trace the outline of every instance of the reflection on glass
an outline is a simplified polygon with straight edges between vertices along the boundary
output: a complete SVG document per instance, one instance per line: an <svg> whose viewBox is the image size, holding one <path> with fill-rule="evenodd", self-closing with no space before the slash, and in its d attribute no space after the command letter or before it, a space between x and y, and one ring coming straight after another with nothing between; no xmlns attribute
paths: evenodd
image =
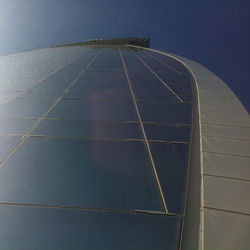
<svg viewBox="0 0 250 250"><path fill-rule="evenodd" d="M139 111L140 111L142 118L143 122L155 122L162 123L181 124L187 124L191 123L191 105L186 103L182 104L168 103L162 103L138 102Z"/></svg>
<svg viewBox="0 0 250 250"><path fill-rule="evenodd" d="M171 125L153 124L144 124L144 128L148 139L151 140L161 140L177 142L189 142L190 134L190 129L191 129L190 125Z"/></svg>
<svg viewBox="0 0 250 250"><path fill-rule="evenodd" d="M5 104L0 106L0 118L39 118L43 116L48 110L55 101L54 100L44 99L15 99Z"/></svg>
<svg viewBox="0 0 250 250"><path fill-rule="evenodd" d="M145 145L140 142L122 142L94 141L36 138L30 138L26 140L0 169L0 200L7 202L28 203L58 205L79 206L85 207L133 210L134 209L155 210L162 211L163 207L153 174L150 161L145 150ZM15 179L15 185L12 184Z"/></svg>
<svg viewBox="0 0 250 250"><path fill-rule="evenodd" d="M90 250L95 249L122 250L139 249L148 250L177 249L179 244L179 233L181 225L181 218L174 216L151 215L127 213L115 213L99 211L93 211L31 207L19 206L0 206L1 223L0 232L0 249L22 249L20 250L32 249L42 250L47 249L59 249L63 250L74 249L81 249Z"/></svg>
<svg viewBox="0 0 250 250"><path fill-rule="evenodd" d="M150 143L150 146L160 181L165 197L169 212L180 214L183 214L186 185L187 173L188 164L187 166L188 156L188 144L178 144L156 143Z"/></svg>
<svg viewBox="0 0 250 250"><path fill-rule="evenodd" d="M41 124L33 131L33 135L57 136L64 137L71 137L91 139L91 138L100 139L143 139L141 133L139 124L135 123L122 123L88 122L75 121L63 120L43 120Z"/></svg>
<svg viewBox="0 0 250 250"><path fill-rule="evenodd" d="M136 113L135 108L132 102L124 101L108 101L106 102L94 100L92 101L83 101L63 100L58 103L54 109L48 114L48 117L53 118L71 119L76 120L99 121L137 121L137 117Z"/></svg>
<svg viewBox="0 0 250 250"><path fill-rule="evenodd" d="M21 139L21 136L0 136L0 161L2 161L11 151L17 144Z"/></svg>

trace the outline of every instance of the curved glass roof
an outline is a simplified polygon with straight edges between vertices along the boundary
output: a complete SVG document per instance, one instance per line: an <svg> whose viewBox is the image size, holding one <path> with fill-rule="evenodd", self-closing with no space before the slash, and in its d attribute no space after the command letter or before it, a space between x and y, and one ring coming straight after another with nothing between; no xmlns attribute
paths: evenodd
<svg viewBox="0 0 250 250"><path fill-rule="evenodd" d="M0 247L6 249L83 249L111 249L153 249L178 249L184 211L187 180L190 137L192 122L192 92L190 76L184 66L171 58L148 50L121 45L90 45L47 48L6 56L0 57L0 146L0 214L2 219L0 231Z"/></svg>

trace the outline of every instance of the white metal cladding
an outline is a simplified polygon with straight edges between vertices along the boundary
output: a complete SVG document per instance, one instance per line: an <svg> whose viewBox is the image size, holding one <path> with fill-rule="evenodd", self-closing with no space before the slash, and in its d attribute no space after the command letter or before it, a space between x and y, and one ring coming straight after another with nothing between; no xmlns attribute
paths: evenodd
<svg viewBox="0 0 250 250"><path fill-rule="evenodd" d="M249 193L250 187L250 116L241 103L229 87L218 77L203 66L191 60L176 55L150 49L149 50L163 54L175 59L182 63L189 71L193 78L195 88L194 99L194 126L191 159L191 165L189 177L189 186L182 244L182 249L203 249L207 250L238 249L249 249L250 243L249 230L250 232L250 197Z"/></svg>

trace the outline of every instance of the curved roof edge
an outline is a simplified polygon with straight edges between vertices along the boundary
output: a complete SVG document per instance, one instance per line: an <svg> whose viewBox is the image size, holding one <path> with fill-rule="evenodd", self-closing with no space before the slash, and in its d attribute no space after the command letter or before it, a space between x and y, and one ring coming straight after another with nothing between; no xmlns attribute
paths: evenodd
<svg viewBox="0 0 250 250"><path fill-rule="evenodd" d="M250 117L247 111L233 92L222 80L206 68L198 63L180 56L156 50L150 49L151 51L160 53L173 58L182 63L189 71L193 79L195 87L194 114L194 128L191 149L191 156L188 193L182 244L182 249L247 249L250 244L250 240L248 236L250 225L250 203L248 191L250 187Z"/></svg>
<svg viewBox="0 0 250 250"><path fill-rule="evenodd" d="M149 48L150 46L150 38L142 38L136 37L132 37L130 38L126 38L108 39L97 39L80 42L77 43L63 44L51 46L54 47L59 47L72 46L91 45L132 45Z"/></svg>

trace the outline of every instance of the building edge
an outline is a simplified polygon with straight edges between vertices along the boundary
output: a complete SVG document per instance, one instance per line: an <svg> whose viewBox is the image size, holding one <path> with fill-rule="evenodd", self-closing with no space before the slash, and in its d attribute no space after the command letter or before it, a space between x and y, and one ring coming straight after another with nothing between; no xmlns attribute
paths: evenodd
<svg viewBox="0 0 250 250"><path fill-rule="evenodd" d="M248 196L248 191L250 187L250 118L248 112L230 88L218 77L202 65L189 59L176 55L152 49L141 48L143 49L159 53L170 57L180 62L189 72L192 79L194 96L193 105L193 127L190 166L187 197L186 202L185 217L180 245L180 249L187 250L203 249L207 250L214 249L247 249L250 244L250 240L248 236L250 225L250 202ZM128 45L128 46L140 48L138 46Z"/></svg>

